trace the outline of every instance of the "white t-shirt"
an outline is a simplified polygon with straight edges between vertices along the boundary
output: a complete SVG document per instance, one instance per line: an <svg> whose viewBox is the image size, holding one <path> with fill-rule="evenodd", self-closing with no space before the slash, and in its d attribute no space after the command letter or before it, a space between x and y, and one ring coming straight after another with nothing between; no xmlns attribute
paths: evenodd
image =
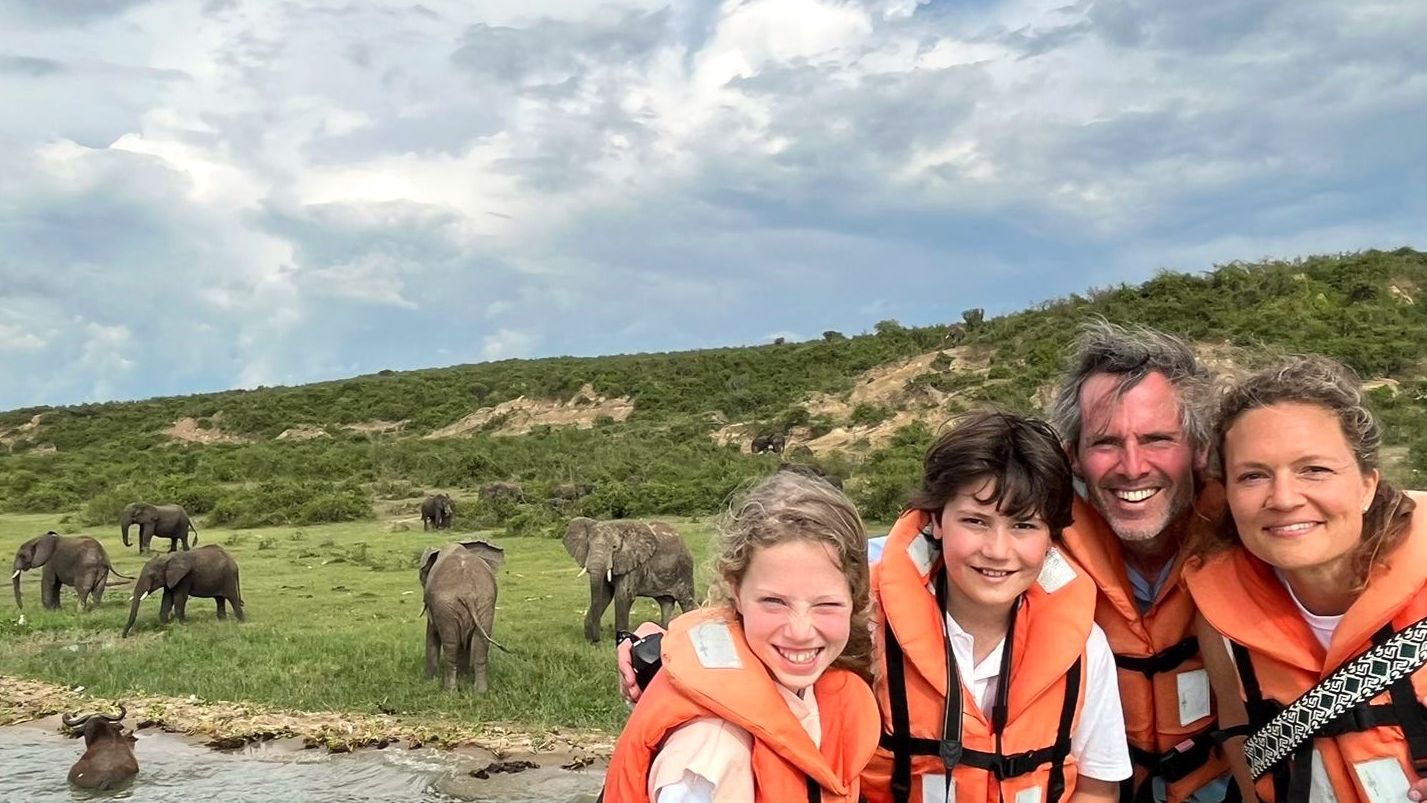
<svg viewBox="0 0 1427 803"><path fill-rule="evenodd" d="M1322 646L1327 649L1337 628L1346 614L1332 615L1316 615L1305 608L1290 586L1283 572L1275 567L1274 572L1303 619Z"/></svg>
<svg viewBox="0 0 1427 803"><path fill-rule="evenodd" d="M1130 777L1133 771L1129 755L1114 658L1103 630L1097 625L1093 625L1087 640L1084 672L1085 694L1079 724L1072 734L1071 754L1077 761L1079 774L1096 780L1118 782ZM973 637L962 629L951 616L946 615L947 631L962 683L988 717L996 695L1004 641L996 646L979 665L973 665Z"/></svg>

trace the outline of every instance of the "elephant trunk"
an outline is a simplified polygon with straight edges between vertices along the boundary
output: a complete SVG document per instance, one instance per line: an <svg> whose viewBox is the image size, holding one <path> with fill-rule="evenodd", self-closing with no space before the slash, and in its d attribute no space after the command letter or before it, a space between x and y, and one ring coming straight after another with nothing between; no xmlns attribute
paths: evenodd
<svg viewBox="0 0 1427 803"><path fill-rule="evenodd" d="M12 575L13 592L17 608L23 609L21 590L21 570L15 569Z"/></svg>
<svg viewBox="0 0 1427 803"><path fill-rule="evenodd" d="M140 579L136 582L134 591L131 597L131 610L122 635L123 637L127 638L136 620L140 604L147 595L149 591L150 584L147 578L141 574Z"/></svg>
<svg viewBox="0 0 1427 803"><path fill-rule="evenodd" d="M123 543L126 548L131 546L129 531L132 524L132 520L129 514L126 512L121 519L121 523Z"/></svg>

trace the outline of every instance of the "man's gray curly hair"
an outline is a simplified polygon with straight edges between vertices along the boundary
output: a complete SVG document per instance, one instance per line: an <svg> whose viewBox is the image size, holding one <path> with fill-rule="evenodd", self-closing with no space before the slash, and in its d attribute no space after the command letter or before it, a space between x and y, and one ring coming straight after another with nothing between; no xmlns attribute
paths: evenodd
<svg viewBox="0 0 1427 803"><path fill-rule="evenodd" d="M1127 392L1153 373L1161 373L1177 390L1182 433L1197 452L1207 448L1211 432L1203 401L1212 384L1209 376L1186 341L1174 335L1146 327L1125 327L1097 318L1083 325L1068 358L1064 376L1048 406L1046 414L1072 452L1079 446L1083 425L1079 396L1089 378L1101 373L1118 376L1117 395Z"/></svg>

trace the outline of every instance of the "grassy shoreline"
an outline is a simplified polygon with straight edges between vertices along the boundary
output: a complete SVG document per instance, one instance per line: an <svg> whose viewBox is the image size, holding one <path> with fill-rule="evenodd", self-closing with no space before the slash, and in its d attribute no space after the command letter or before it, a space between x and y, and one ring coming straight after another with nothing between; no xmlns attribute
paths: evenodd
<svg viewBox="0 0 1427 803"><path fill-rule="evenodd" d="M604 641L590 646L581 635L589 588L557 539L485 536L506 550L494 636L515 653L492 653L490 694L448 693L422 677L425 629L415 562L424 547L479 535L459 532L425 533L405 519L318 526L238 530L202 529L200 544L221 543L239 563L248 622L217 622L211 600L191 599L187 624L159 625L157 595L142 603L133 635L119 638L128 613L129 585L112 584L98 610L79 613L75 594L66 588L59 611L40 610L39 570L23 574L24 611L7 602L0 618L0 725L47 715L62 705L124 700L137 715L171 729L220 739L288 734L339 747L407 739L438 745L528 743L536 751L546 738L597 748L612 742L628 714L617 693L612 654L612 613L607 612ZM58 526L58 515L0 515L0 555L12 556L21 542ZM124 549L116 527L111 531L86 531L103 542L113 564L125 574L135 575L143 561L134 548ZM711 530L709 524L672 520L703 566ZM657 617L657 605L641 599L632 615L635 621Z"/></svg>

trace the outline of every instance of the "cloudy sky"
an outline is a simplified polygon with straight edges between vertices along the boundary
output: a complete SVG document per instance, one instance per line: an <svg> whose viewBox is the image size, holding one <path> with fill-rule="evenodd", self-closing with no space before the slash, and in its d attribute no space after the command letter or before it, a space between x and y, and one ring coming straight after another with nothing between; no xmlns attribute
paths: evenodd
<svg viewBox="0 0 1427 803"><path fill-rule="evenodd" d="M1426 244L1427 4L1380 0L619 0L285 0L0 0L0 329L0 409L271 385L513 357L673 350L865 331L886 317L914 325L954 320L969 305L1001 313L1092 286L1145 279L1162 267L1194 271L1232 260Z"/></svg>

